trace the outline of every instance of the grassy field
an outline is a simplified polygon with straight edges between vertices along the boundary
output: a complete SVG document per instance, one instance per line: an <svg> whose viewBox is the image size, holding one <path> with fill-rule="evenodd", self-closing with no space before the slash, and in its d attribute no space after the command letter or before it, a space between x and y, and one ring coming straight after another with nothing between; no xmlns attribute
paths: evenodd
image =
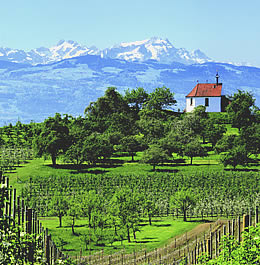
<svg viewBox="0 0 260 265"><path fill-rule="evenodd" d="M57 166L53 167L50 160L36 159L29 161L25 164L22 164L13 171L5 173L10 179L10 184L17 189L18 194L20 194L23 183L29 181L31 176L36 177L55 175L63 176L76 175L101 174L111 173L116 174L149 174L153 173L152 166L150 165L138 163L142 156L142 152L138 152L133 163L130 156L113 157L108 163L101 163L95 166L84 165L80 168L78 168L73 165L64 165L61 161L57 161ZM209 156L204 158L199 157L193 158L193 163L191 166L189 157L179 157L178 155L174 155L172 161L156 167L156 171L159 172L191 174L198 172L211 172L227 170L231 170L231 166L225 169L219 160L219 155L214 154L214 151L210 151ZM255 164L248 167L237 166L237 171L258 170L260 165Z"/></svg>
<svg viewBox="0 0 260 265"><path fill-rule="evenodd" d="M135 161L131 162L131 157L126 155L122 156L115 156L105 163L101 163L95 166L84 165L78 168L73 165L64 164L62 160L57 160L57 166L53 167L50 160L38 159L31 160L21 165L14 170L6 174L10 179L10 184L17 189L18 196L20 194L24 184L30 180L30 177L44 177L53 175L62 176L87 176L89 174L119 174L123 175L136 174L153 174L152 166L139 163L143 153L139 152L134 156ZM168 216L163 218L157 218L153 225L149 226L147 221L144 220L141 226L141 231L137 233L137 240L130 243L126 241L121 242L115 242L111 247L108 243L104 249L105 253L116 252L122 248L129 252L136 248L144 247L149 250L160 247L168 242L171 238L190 230L197 226L201 222L183 222L179 220L174 220ZM83 255L89 254L89 250L85 250L81 235L88 232L87 221L84 219L77 220L75 229L78 236L72 235L71 228L66 222L64 217L64 227L58 228L58 217L42 217L41 221L44 227L48 228L54 240L58 242L64 241L65 245L64 248L66 253L72 256L78 255L81 247L83 251ZM181 157L175 154L172 160L162 165L156 167L157 172L163 172L172 174L179 173L192 175L198 172L214 172L218 171L231 170L231 168L224 168L219 159L219 155L215 155L214 151L209 151L209 156L204 158L197 157L193 159L193 165L190 165L190 159L187 157ZM259 165L250 165L250 167L245 167L237 166L237 171L259 170ZM226 134L236 134L237 130L229 126ZM102 248L91 244L91 252L100 251Z"/></svg>
<svg viewBox="0 0 260 265"><path fill-rule="evenodd" d="M71 256L79 255L81 247L83 256L93 252L101 251L103 248L106 255L112 252L117 252L123 249L130 254L134 249L138 250L145 247L148 251L163 246L172 238L182 234L196 227L196 226L202 222L184 222L180 220L175 220L171 217L155 218L154 219L151 226L149 225L147 220L143 220L140 226L142 231L136 233L136 242L131 236L131 243L128 243L126 239L122 242L115 242L111 247L110 243L105 246L97 246L91 243L91 249L86 250L85 245L82 239L82 235L89 232L87 224L87 220L83 219L77 220L75 231L77 234L76 236L72 234L71 227L66 224L66 219L62 228L58 228L58 218L52 217L41 218L40 220L44 227L48 227L53 239L58 242L63 241L65 244L63 252Z"/></svg>
<svg viewBox="0 0 260 265"><path fill-rule="evenodd" d="M86 165L79 170L71 165L63 165L62 161L58 161L58 166L53 168L50 160L36 159L29 161L25 164L23 164L15 170L7 174L10 178L10 184L17 189L17 193L20 194L24 184L29 181L30 177L40 177L53 175L68 176L74 175L103 174L109 173L118 174L153 174L152 166L138 163L141 158L142 154L138 152L133 163L130 156L114 157L109 164L102 164L95 167L91 167ZM112 243L114 246L106 245L104 252L116 252L123 248L130 253L135 248L145 247L149 250L159 247L167 243L170 238L190 230L200 223L198 222L185 222L173 220L172 218L162 218L157 220L151 227L145 221L141 226L141 232L137 232L137 241L130 243L123 241L123 245L119 242ZM83 249L83 255L87 255L88 251L84 251L84 243L81 236L83 232L88 232L86 220L83 219L77 220L75 229L78 236L72 235L71 227L69 227L64 217L64 227L58 228L58 217L46 217L41 219L43 226L49 229L53 239L58 242L65 242L64 248L66 253L72 256L78 255L81 248ZM189 174L195 171L223 170L222 165L219 165L214 154L204 159L202 158L194 159L194 165L190 166L189 158L179 163L179 157L175 156L173 162L157 167L157 172L163 172L172 173L181 172ZM93 252L101 250L103 247L91 246Z"/></svg>

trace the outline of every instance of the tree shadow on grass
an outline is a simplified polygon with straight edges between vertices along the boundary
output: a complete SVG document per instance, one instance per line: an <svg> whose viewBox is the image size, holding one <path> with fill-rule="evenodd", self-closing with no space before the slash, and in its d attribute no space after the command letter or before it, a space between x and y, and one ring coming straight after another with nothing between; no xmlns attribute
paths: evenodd
<svg viewBox="0 0 260 265"><path fill-rule="evenodd" d="M151 240L156 239L158 238L150 237L146 237L142 239L147 240Z"/></svg>
<svg viewBox="0 0 260 265"><path fill-rule="evenodd" d="M159 227L169 227L172 225L170 224L155 224L152 226Z"/></svg>
<svg viewBox="0 0 260 265"><path fill-rule="evenodd" d="M213 223L217 221L215 220L201 219L197 219L199 220L188 220L185 222L190 223L198 223L196 222L205 223Z"/></svg>
<svg viewBox="0 0 260 265"><path fill-rule="evenodd" d="M162 222L162 219L152 219L152 223L157 222Z"/></svg>
<svg viewBox="0 0 260 265"><path fill-rule="evenodd" d="M153 242L160 242L157 240L151 240L153 239L157 239L155 238L146 238L148 239L152 239L150 240L145 240L135 241L136 243L145 244ZM145 237L144 239L146 239Z"/></svg>
<svg viewBox="0 0 260 265"><path fill-rule="evenodd" d="M44 166L49 167L56 169L59 169L70 170L70 173L73 174L85 173L98 174L103 174L109 172L108 170L103 170L104 167L104 169L109 168L114 168L119 167L122 165L120 164L112 163L106 164L108 163L98 163L100 164L92 165L83 165L65 164L60 164L54 165L50 164ZM94 169L96 168L102 168L100 169ZM92 169L94 170L91 170Z"/></svg>
<svg viewBox="0 0 260 265"><path fill-rule="evenodd" d="M258 169L251 169L247 168L241 169L234 169L228 168L230 169L224 169L225 171L236 172L253 172L251 171L255 172L258 172L260 170Z"/></svg>
<svg viewBox="0 0 260 265"><path fill-rule="evenodd" d="M172 162L175 164L185 163L185 160L181 158L177 159L173 159Z"/></svg>
<svg viewBox="0 0 260 265"><path fill-rule="evenodd" d="M189 166L193 167L204 166L216 166L216 164L201 163L199 164L192 164L188 163L190 164L176 164L173 166L178 167L182 167Z"/></svg>
<svg viewBox="0 0 260 265"><path fill-rule="evenodd" d="M148 226L148 223L141 223L137 225L141 227Z"/></svg>
<svg viewBox="0 0 260 265"><path fill-rule="evenodd" d="M72 251L76 251L76 249L68 249L64 248L63 251L72 252Z"/></svg>
<svg viewBox="0 0 260 265"><path fill-rule="evenodd" d="M97 175L99 174L103 174L108 172L110 171L98 169L94 170L89 170L85 169L87 170L83 170L71 171L70 173L75 175L76 174L83 174L81 173L88 174L86 173L91 174Z"/></svg>
<svg viewBox="0 0 260 265"><path fill-rule="evenodd" d="M176 173L180 170L174 169L157 169L153 172L159 172L172 173Z"/></svg>

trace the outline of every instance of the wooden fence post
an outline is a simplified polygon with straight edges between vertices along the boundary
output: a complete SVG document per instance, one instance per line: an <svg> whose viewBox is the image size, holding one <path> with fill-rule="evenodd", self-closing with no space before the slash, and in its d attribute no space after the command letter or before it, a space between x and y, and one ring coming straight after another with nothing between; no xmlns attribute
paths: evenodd
<svg viewBox="0 0 260 265"><path fill-rule="evenodd" d="M9 225L11 221L12 209L12 186L10 186L9 195L9 208L8 212L9 220Z"/></svg>
<svg viewBox="0 0 260 265"><path fill-rule="evenodd" d="M207 241L207 253L210 258L212 257L211 254L211 243L209 238Z"/></svg>
<svg viewBox="0 0 260 265"><path fill-rule="evenodd" d="M218 241L220 244L221 238L221 230L219 230L218 233ZM220 252L220 247L218 247L218 256Z"/></svg>
<svg viewBox="0 0 260 265"><path fill-rule="evenodd" d="M24 200L22 199L21 215L22 218L21 223L24 227L24 222L25 208Z"/></svg>
<svg viewBox="0 0 260 265"><path fill-rule="evenodd" d="M13 221L13 225L15 226L16 211L16 189L14 189L13 192L13 215L12 213Z"/></svg>
<svg viewBox="0 0 260 265"><path fill-rule="evenodd" d="M240 244L241 238L241 227L240 220L240 216L238 216L238 222L237 220L238 224L238 236L237 234L238 241Z"/></svg>
<svg viewBox="0 0 260 265"><path fill-rule="evenodd" d="M48 233L48 229L46 227L45 234L45 248L44 246L45 250L45 254L46 262L48 265L50 264L50 246Z"/></svg>
<svg viewBox="0 0 260 265"><path fill-rule="evenodd" d="M32 209L28 208L26 212L26 233L31 234L32 234L33 230L32 232ZM33 262L34 251L33 247L34 247L32 243L30 243L29 250L29 256L28 258L29 262Z"/></svg>
<svg viewBox="0 0 260 265"><path fill-rule="evenodd" d="M194 263L197 264L197 254L196 256L197 252L196 254L197 250L197 246L195 244L194 253Z"/></svg>
<svg viewBox="0 0 260 265"><path fill-rule="evenodd" d="M223 225L223 236L227 235L226 234L226 227L227 226Z"/></svg>
<svg viewBox="0 0 260 265"><path fill-rule="evenodd" d="M218 242L219 244L218 239L218 231L216 231L215 234L215 255L217 258L218 254Z"/></svg>
<svg viewBox="0 0 260 265"><path fill-rule="evenodd" d="M252 211L250 207L249 209L249 226L253 225L252 224Z"/></svg>
<svg viewBox="0 0 260 265"><path fill-rule="evenodd" d="M18 221L18 225L22 224L21 223L21 209L20 200L20 196L18 196L17 199L17 211Z"/></svg>
<svg viewBox="0 0 260 265"><path fill-rule="evenodd" d="M257 225L259 220L258 215L258 206L256 206L255 211L255 227Z"/></svg>
<svg viewBox="0 0 260 265"><path fill-rule="evenodd" d="M26 233L31 234L32 234L32 209L28 208L26 210Z"/></svg>
<svg viewBox="0 0 260 265"><path fill-rule="evenodd" d="M235 219L232 219L232 230L231 234L234 238L235 232Z"/></svg>
<svg viewBox="0 0 260 265"><path fill-rule="evenodd" d="M227 235L229 235L230 237L231 233L231 222L232 221L228 220L228 230Z"/></svg>
<svg viewBox="0 0 260 265"><path fill-rule="evenodd" d="M249 220L249 215L243 215L243 231L248 231L250 221Z"/></svg>

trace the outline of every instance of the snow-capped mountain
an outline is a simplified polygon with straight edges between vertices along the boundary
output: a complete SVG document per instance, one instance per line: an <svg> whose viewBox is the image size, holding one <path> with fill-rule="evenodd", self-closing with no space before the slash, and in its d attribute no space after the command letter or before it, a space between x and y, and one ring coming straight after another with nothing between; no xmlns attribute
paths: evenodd
<svg viewBox="0 0 260 265"><path fill-rule="evenodd" d="M88 48L77 43L71 40L67 41L61 40L57 45L50 48L40 47L32 50L28 52L22 50L6 48L0 48L0 60L4 60L19 63L26 63L34 65L41 64L46 64L61 61L61 60L81 56L91 54L98 54L99 50L94 47Z"/></svg>
<svg viewBox="0 0 260 265"><path fill-rule="evenodd" d="M99 50L95 47L89 47L83 46L76 42L71 40L67 41L62 40L57 45L50 48L41 47L27 52L21 50L6 48L0 48L0 60L4 60L19 63L27 63L32 65L43 64L47 64L53 62L57 62L64 59L87 55L99 55L103 58L122 59L129 61L139 61L141 62L149 60L155 60L161 63L167 63L178 62L186 64L201 63L212 61L212 60L199 50L192 51L190 52L183 48L175 48L168 39L164 39L153 37L153 38L145 40L126 43L125 42L103 50Z"/></svg>
<svg viewBox="0 0 260 265"><path fill-rule="evenodd" d="M178 62L186 64L201 63L212 61L212 60L199 50L194 51L190 52L183 48L178 49L174 47L168 39L164 39L153 37L153 38L141 41L132 42L126 43L122 43L119 45L113 46L112 48L106 49L101 52L101 56L107 58L112 58L123 59L129 61L140 61L155 60L161 63L167 63Z"/></svg>

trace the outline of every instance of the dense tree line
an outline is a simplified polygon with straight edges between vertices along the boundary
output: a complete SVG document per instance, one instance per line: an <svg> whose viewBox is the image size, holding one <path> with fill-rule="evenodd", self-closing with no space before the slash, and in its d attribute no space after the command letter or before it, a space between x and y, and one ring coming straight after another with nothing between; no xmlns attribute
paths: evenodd
<svg viewBox="0 0 260 265"><path fill-rule="evenodd" d="M166 109L176 103L173 93L166 87L157 88L149 94L142 88L127 90L124 96L117 92L115 88L111 87L106 90L105 95L89 105L86 109L84 118L80 117L74 118L67 115L63 117L59 114L45 120L41 127L40 133L34 139L33 144L38 156L50 155L54 166L56 162L56 158L62 155L65 161L79 165L85 163L95 164L100 161L110 158L116 151L127 152L133 159L136 152L145 150L142 162L152 164L154 169L159 164L171 159L173 153L190 158L191 165L194 157L203 157L208 155L208 151L203 144L207 142L211 143L211 148L217 152L222 153L221 160L225 166L231 165L235 168L238 164L245 165L250 162L250 156L259 153L259 110L254 104L253 96L246 92L239 91L234 95L233 100L227 109L228 116L233 127L239 128L239 135L225 135L227 126L218 123L217 119L209 116L204 106L199 106L191 113L180 115L173 111ZM236 106L242 106L239 110ZM233 147L228 147L227 143Z"/></svg>
<svg viewBox="0 0 260 265"><path fill-rule="evenodd" d="M260 123L260 111L254 104L254 98L250 93L241 91L235 94L231 103L228 107L226 115L209 115L204 106L199 106L191 113L180 114L168 109L175 104L174 94L166 87L155 88L151 93L146 92L143 88L129 89L122 96L114 87L110 87L105 92L104 96L89 104L85 111L85 116L74 117L57 113L54 117L50 117L42 123L37 124L32 122L26 125L19 122L15 125L4 126L0 131L0 145L6 147L33 148L35 156L43 157L50 157L55 167L57 158L61 159L66 163L71 163L79 166L85 163L94 165L99 162L106 161L116 152L126 152L134 159L136 152L145 150L141 162L151 164L153 168L173 158L173 153L189 157L191 165L194 157L203 157L208 155L208 151L212 150L221 155L221 161L225 166L232 165L235 169L237 165L246 165L251 162L255 155L259 154L260 146ZM233 127L240 129L238 134L226 134L226 128L225 121L231 123ZM211 147L206 148L205 143L211 143Z"/></svg>

